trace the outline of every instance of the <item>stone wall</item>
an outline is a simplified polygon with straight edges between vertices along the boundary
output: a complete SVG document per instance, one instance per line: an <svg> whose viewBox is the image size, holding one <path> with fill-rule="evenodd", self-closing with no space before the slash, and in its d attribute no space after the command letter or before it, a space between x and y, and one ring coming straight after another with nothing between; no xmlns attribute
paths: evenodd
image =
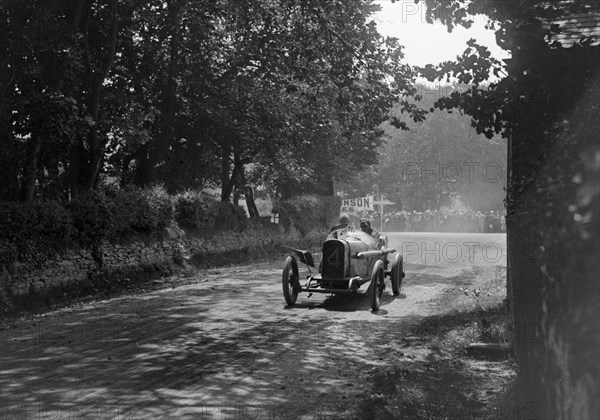
<svg viewBox="0 0 600 420"><path fill-rule="evenodd" d="M227 262L243 262L259 257L264 257L282 253L281 245L296 246L306 248L317 248L323 236L321 232L313 232L303 238L293 227L287 231L279 225L255 225L241 232L219 232L209 237L184 233L178 229L169 229L162 238L134 238L122 243L113 243L106 241L100 247L101 259L94 258L90 249L71 249L56 258L48 260L34 268L22 263L15 263L9 271L0 272L0 304L5 307L0 309L0 314L9 311L16 301L22 301L30 296L43 296L57 290L64 291L74 290L89 282L91 278L101 276L110 281L110 272L144 270L154 267L181 266L192 263L216 265L224 261L223 256L228 256Z"/></svg>

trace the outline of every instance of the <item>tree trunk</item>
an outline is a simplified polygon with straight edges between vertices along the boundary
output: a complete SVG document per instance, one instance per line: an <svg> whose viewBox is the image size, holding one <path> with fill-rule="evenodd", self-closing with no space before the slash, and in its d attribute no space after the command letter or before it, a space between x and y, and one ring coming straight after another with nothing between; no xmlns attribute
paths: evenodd
<svg viewBox="0 0 600 420"><path fill-rule="evenodd" d="M0 151L0 201L11 201L15 199L18 193L18 172L16 162L16 143L8 122L8 118L6 118L0 106L0 144L2 144L2 148Z"/></svg>
<svg viewBox="0 0 600 420"><path fill-rule="evenodd" d="M220 176L221 180L221 201L229 201L229 195L226 194L226 189L230 182L230 171L231 167L230 158L230 146L222 144L221 147L221 172Z"/></svg>
<svg viewBox="0 0 600 420"><path fill-rule="evenodd" d="M230 177L225 184L222 185L221 201L230 201L232 192L234 188L239 182L239 178L244 168L244 163L241 161L237 161L234 163L234 167Z"/></svg>
<svg viewBox="0 0 600 420"><path fill-rule="evenodd" d="M11 7L10 20L8 13L1 13L0 18L0 146L0 201L9 201L16 200L19 194L18 165L17 158L18 154L17 145L14 136L12 124L12 108L14 104L15 84L15 72L19 67L19 58L11 47L11 38L10 31L14 31L12 37L17 40L21 40L28 16L27 9L16 4L12 5L8 4L7 7Z"/></svg>
<svg viewBox="0 0 600 420"><path fill-rule="evenodd" d="M131 163L135 158L135 154L131 154L124 156L121 162L120 186L122 188L126 187L131 181L131 177L129 167Z"/></svg>
<svg viewBox="0 0 600 420"><path fill-rule="evenodd" d="M84 189L93 189L96 184L97 178L100 171L105 149L105 141L100 139L98 124L99 124L99 112L102 86L112 66L115 56L119 24L118 20L117 0L110 1L110 8L112 12L112 18L103 49L105 52L99 71L94 71L89 63L89 50L85 52L88 60L88 75L90 82L88 100L89 115L95 123L90 129L87 139L89 150L89 156L86 179L85 178Z"/></svg>
<svg viewBox="0 0 600 420"><path fill-rule="evenodd" d="M158 166L167 159L169 147L173 140L174 122L176 100L178 65L178 58L180 46L180 29L181 11L183 2L180 0L171 0L167 1L169 13L169 24L171 28L171 36L169 48L169 60L167 82L163 92L162 110L162 123L161 132L151 156L150 176L153 183L158 178L157 174Z"/></svg>
<svg viewBox="0 0 600 420"><path fill-rule="evenodd" d="M248 186L244 187L245 197L248 212L251 218L255 218L260 216L255 203L252 188Z"/></svg>
<svg viewBox="0 0 600 420"><path fill-rule="evenodd" d="M101 88L101 83L103 82L98 83L99 77L96 77L92 84L89 95L90 107L90 115L95 123L90 129L87 139L87 142L89 146L89 158L86 178L84 188L87 189L93 189L100 168L100 164L104 150L104 144L99 140L98 125L99 108Z"/></svg>
<svg viewBox="0 0 600 420"><path fill-rule="evenodd" d="M238 154L234 153L233 169L230 176L229 174L229 170L231 166L229 162L229 154L224 149L222 156L222 172L221 176L222 182L222 186L221 201L230 201L234 187L243 187L244 167L247 162L246 160L240 158Z"/></svg>
<svg viewBox="0 0 600 420"><path fill-rule="evenodd" d="M34 196L37 177L38 158L42 144L41 136L35 133L32 133L32 137L28 145L26 159L23 170L23 178L22 180L20 197L22 202L31 202Z"/></svg>
<svg viewBox="0 0 600 420"><path fill-rule="evenodd" d="M151 179L150 172L149 145L147 144L141 146L139 150L136 151L134 159L136 163L135 168L133 175L133 181L135 185L141 187L151 184Z"/></svg>
<svg viewBox="0 0 600 420"><path fill-rule="evenodd" d="M84 170L86 166L86 151L82 140L79 136L75 136L70 143L69 158L69 167L68 171L69 183L69 199L72 197L77 196L81 190L81 187L84 183Z"/></svg>

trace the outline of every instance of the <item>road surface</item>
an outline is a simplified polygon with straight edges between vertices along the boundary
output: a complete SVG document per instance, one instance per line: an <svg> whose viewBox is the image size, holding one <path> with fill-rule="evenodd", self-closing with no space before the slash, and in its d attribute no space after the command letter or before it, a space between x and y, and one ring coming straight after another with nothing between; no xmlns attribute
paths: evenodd
<svg viewBox="0 0 600 420"><path fill-rule="evenodd" d="M296 306L286 308L281 289L281 261L198 271L193 278L167 280L164 288L111 299L78 304L54 312L2 322L0 333L0 419L190 419L253 418L260 419L365 418L376 396L383 392L400 392L404 389L384 390L388 376L425 371L434 360L427 347L421 346L414 328L425 316L445 313L452 309L447 302L441 305L439 300L449 289L468 288L478 277L495 275L506 266L504 234L390 233L389 246L404 251L407 274L400 297L392 297L388 278L380 312L371 313L366 283L356 296L300 295ZM418 398L435 404L441 390L453 387L451 378L444 378L438 385L425 387ZM486 383L477 383L464 401L478 398L474 393L485 391ZM405 381L419 380L412 374Z"/></svg>

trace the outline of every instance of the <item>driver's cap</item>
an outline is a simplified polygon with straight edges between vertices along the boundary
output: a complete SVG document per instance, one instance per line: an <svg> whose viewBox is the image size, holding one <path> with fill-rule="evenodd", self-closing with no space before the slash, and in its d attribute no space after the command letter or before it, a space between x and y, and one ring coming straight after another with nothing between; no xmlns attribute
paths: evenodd
<svg viewBox="0 0 600 420"><path fill-rule="evenodd" d="M342 214L341 214L339 218L338 223L341 224L349 225L350 223L350 219L348 215L344 213Z"/></svg>

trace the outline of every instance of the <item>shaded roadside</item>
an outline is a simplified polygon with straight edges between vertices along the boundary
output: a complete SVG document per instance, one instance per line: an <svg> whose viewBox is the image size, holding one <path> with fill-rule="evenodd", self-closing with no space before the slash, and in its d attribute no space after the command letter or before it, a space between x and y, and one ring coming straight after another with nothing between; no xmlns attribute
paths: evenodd
<svg viewBox="0 0 600 420"><path fill-rule="evenodd" d="M0 323L0 344L3 354L0 364L0 397L4 418L193 419L254 418L258 419L469 418L490 418L500 393L514 375L510 360L490 361L466 358L465 345L474 340L509 338L511 331L502 328L501 304L505 294L505 268L497 266L439 267L435 270L411 270L401 295L396 298L386 289L379 313L371 313L368 294L360 293L351 296L303 295L294 307L286 307L281 290L281 266L280 262L200 270L194 277L174 279L171 284L134 294L79 304L41 315Z"/></svg>
<svg viewBox="0 0 600 420"><path fill-rule="evenodd" d="M356 407L354 418L393 419L513 419L526 418L528 406L522 402L512 401L504 397L516 378L516 367L514 359L509 355L501 357L485 355L470 356L466 348L471 342L508 343L512 341L512 326L503 301L505 294L505 270L498 270L495 277L486 279L479 276L467 287L454 287L436 298L437 305L447 309L436 315L417 318L397 329L393 322L378 334L373 346L390 351L381 351L380 356L389 362L388 367L374 371L369 381L371 386L367 395Z"/></svg>

